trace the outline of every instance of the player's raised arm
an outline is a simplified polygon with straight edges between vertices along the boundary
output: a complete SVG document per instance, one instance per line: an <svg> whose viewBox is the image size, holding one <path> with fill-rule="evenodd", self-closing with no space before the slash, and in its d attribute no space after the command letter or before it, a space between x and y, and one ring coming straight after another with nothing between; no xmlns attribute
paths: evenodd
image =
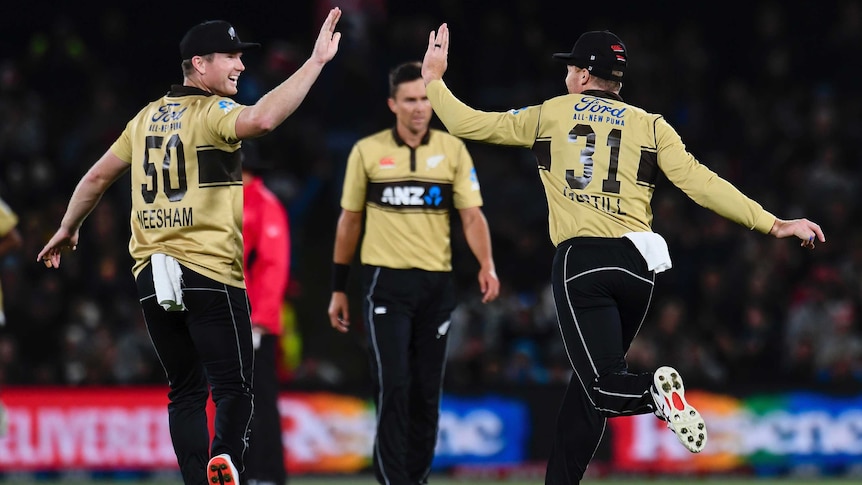
<svg viewBox="0 0 862 485"><path fill-rule="evenodd" d="M309 59L286 80L258 100L258 102L242 111L236 121L236 134L241 139L261 136L273 130L297 109L306 96L327 62L333 59L338 49L341 33L334 30L343 12L338 7L331 9L322 26Z"/></svg>

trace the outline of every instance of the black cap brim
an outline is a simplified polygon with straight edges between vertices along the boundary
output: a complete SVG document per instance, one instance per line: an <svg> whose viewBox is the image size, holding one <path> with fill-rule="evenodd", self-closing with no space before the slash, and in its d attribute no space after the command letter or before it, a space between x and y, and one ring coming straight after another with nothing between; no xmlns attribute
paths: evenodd
<svg viewBox="0 0 862 485"><path fill-rule="evenodd" d="M261 44L257 43L240 42L237 46L237 50L243 52L249 50L253 50L261 47Z"/></svg>
<svg viewBox="0 0 862 485"><path fill-rule="evenodd" d="M552 57L560 61L564 62L568 65L577 65L578 63L576 59L569 53L553 53Z"/></svg>

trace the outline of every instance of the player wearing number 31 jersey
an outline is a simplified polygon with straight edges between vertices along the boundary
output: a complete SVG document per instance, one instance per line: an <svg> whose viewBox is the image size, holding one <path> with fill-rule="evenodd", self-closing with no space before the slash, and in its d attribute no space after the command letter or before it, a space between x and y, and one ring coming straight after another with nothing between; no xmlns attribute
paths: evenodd
<svg viewBox="0 0 862 485"><path fill-rule="evenodd" d="M48 267L59 267L62 250L77 247L81 224L107 190L121 175L131 170L131 238L129 249L135 261L133 270L148 331L170 386L168 412L171 439L185 484L243 484L244 457L248 444L253 410L252 391L253 349L249 304L243 274L242 212L243 208L242 167L238 152L242 140L263 135L277 127L299 106L326 63L336 55L341 34L333 31L342 13L334 7L324 22L310 58L292 75L249 107L231 101L244 68L242 54L260 44L241 42L234 27L221 19L194 25L180 41L184 84L172 86L168 95L147 105L128 123L123 133L78 183L58 230L37 257ZM215 434L210 442L205 406L210 393L216 406L214 422Z"/></svg>
<svg viewBox="0 0 862 485"><path fill-rule="evenodd" d="M530 148L534 152L549 206L549 231L556 250L551 277L561 336L574 371L558 416L557 429L547 468L546 484L578 484L601 439L608 417L653 413L665 421L688 451L701 452L708 441L706 424L697 410L685 400L682 377L672 367L662 366L653 373L629 374L624 357L648 311L656 273L670 268L671 262L665 239L651 231L652 215L650 204L659 171L697 203L751 229L779 237L797 236L807 248L826 240L819 226L805 219L781 221L700 163L686 150L677 132L659 115L652 114L623 101L619 94L629 55L623 42L611 32L586 32L576 42L572 52L553 55L567 64L566 94L538 105L502 113L488 113L475 110L458 101L442 81L449 45L449 29L444 23L437 32L431 32L422 72L433 109L452 134L474 140Z"/></svg>

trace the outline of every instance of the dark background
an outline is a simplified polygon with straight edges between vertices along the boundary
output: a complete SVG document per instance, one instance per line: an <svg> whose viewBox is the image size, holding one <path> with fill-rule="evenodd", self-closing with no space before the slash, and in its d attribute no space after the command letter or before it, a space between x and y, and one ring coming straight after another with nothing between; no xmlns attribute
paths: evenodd
<svg viewBox="0 0 862 485"><path fill-rule="evenodd" d="M177 43L189 26L211 18L232 21L243 41L261 42L264 48L247 53L237 101L249 104L286 77L308 57L323 18L332 4L343 8L341 48L295 114L261 142L261 154L277 166L265 179L289 209L292 233L291 317L303 349L283 371L285 385L367 389L364 345L358 308L353 312L358 330L346 336L331 331L327 319L329 265L345 160L352 143L394 122L386 106L388 69L407 60L421 60L430 31L446 20L452 33L447 84L468 104L487 111L522 107L564 93L565 68L551 59L552 52L568 51L583 30L609 29L621 36L630 53L622 95L630 103L665 115L697 158L782 218L807 216L821 223L830 241L813 253L729 223L696 205L663 179L655 195L655 230L668 239L675 268L659 276L653 306L629 359L634 370L672 363L699 385L741 391L765 385L859 391L862 380L862 326L857 315L862 299L858 187L858 136L862 123L862 99L858 87L862 26L859 2L653 2L467 1L411 2L356 0L348 2L114 2L17 2L4 7L0 48L0 194L21 216L26 248L1 264L9 323L0 333L0 384L88 385L163 382L142 326L129 271L127 177L117 183L85 224L79 251L52 272L32 261L57 225L76 181L110 145L136 111L182 80ZM447 384L451 389L514 385L561 385L569 377L546 287L553 250L547 234L547 211L533 156L526 150L469 143L481 182L503 294L493 305L478 305L474 262L454 218L453 244L461 304L454 319ZM352 281L352 303L358 304L358 282Z"/></svg>

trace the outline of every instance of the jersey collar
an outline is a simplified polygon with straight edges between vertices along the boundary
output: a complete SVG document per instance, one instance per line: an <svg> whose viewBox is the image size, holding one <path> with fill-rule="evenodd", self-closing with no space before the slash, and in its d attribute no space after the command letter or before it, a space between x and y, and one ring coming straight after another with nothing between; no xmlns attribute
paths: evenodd
<svg viewBox="0 0 862 485"><path fill-rule="evenodd" d="M403 146L407 144L404 141L399 135L397 131L397 127L393 126L391 130L393 138L398 146ZM431 131L430 126L420 141L420 145L426 145L429 143Z"/></svg>
<svg viewBox="0 0 862 485"><path fill-rule="evenodd" d="M619 101L623 101L623 98L619 95L615 93L609 91L601 90L594 90L586 90L581 93L582 94L603 98L608 98L613 99Z"/></svg>
<svg viewBox="0 0 862 485"><path fill-rule="evenodd" d="M196 87L191 86L179 85L175 84L171 86L167 96L171 97L175 97L191 95L199 95L210 96L214 94L200 89Z"/></svg>

